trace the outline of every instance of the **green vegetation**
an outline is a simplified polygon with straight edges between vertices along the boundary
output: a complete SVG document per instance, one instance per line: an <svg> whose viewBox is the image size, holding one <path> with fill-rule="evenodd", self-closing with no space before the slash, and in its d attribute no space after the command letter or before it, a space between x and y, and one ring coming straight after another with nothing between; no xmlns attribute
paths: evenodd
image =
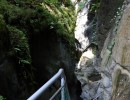
<svg viewBox="0 0 130 100"><path fill-rule="evenodd" d="M85 3L83 2L79 2L78 6L79 4L78 11L78 12L82 10L84 7Z"/></svg>
<svg viewBox="0 0 130 100"><path fill-rule="evenodd" d="M46 22L50 25L47 25L51 28L49 29L54 29L56 34L57 35L64 39L68 41L70 45L73 45L74 43L74 36L73 32L74 34L75 23L75 19L76 17L74 12L74 8L71 4L69 0L68 1L66 0L66 2L59 2L56 0L49 0L51 1L46 0L44 2L40 4L44 10L45 8L45 10L50 13L47 16L48 22ZM52 1L56 1L54 2L50 2ZM48 18L48 16L49 16L51 17L49 18Z"/></svg>
<svg viewBox="0 0 130 100"><path fill-rule="evenodd" d="M115 44L115 38L113 38L108 45L107 48L111 53L112 51L112 50Z"/></svg>
<svg viewBox="0 0 130 100"><path fill-rule="evenodd" d="M3 30L5 26L5 23L3 19L3 17L0 13L0 30Z"/></svg>
<svg viewBox="0 0 130 100"><path fill-rule="evenodd" d="M91 6L90 5L90 10L89 11L93 13L96 13L98 10L100 6L100 0L94 0L94 4L93 2Z"/></svg>
<svg viewBox="0 0 130 100"><path fill-rule="evenodd" d="M10 38L11 42L10 40L12 47L12 51L11 49L12 54L16 54L15 55L19 60L19 64L22 64L20 63L25 64L31 64L31 59L29 55L30 54L29 49L28 40L24 33L18 29L14 27L10 26L8 26L8 28L10 32Z"/></svg>
<svg viewBox="0 0 130 100"><path fill-rule="evenodd" d="M29 85L33 83L34 82L32 66L31 65L31 61L30 48L29 41L31 37L31 35L36 34L52 34L59 38L61 38L70 48L67 49L71 49L71 47L74 47L74 37L75 19L76 17L74 12L74 8L71 3L70 0L42 0L44 1L38 0L40 1L34 0L0 0L0 32L4 32L3 27L7 26L6 27L6 33L8 32L9 37L11 46L8 55L15 58L17 64L17 68L16 69L20 70L18 74L20 78L19 79L27 82L22 82Z"/></svg>
<svg viewBox="0 0 130 100"><path fill-rule="evenodd" d="M7 100L2 96L0 95L0 100Z"/></svg>
<svg viewBox="0 0 130 100"><path fill-rule="evenodd" d="M14 2L8 0L8 3L6 0L2 0L1 2L0 0L0 12L4 17L5 20L7 24L14 26L22 31L24 31L28 34L31 34L30 30L34 31L32 32L34 33L38 33L42 31L47 28L53 29L54 30L56 34L65 39L71 44L73 44L72 42L74 41L73 37L73 33L75 25L75 18L74 9L69 0L65 0L64 2L60 2L57 0L46 0L43 2L38 2L29 0L25 1L14 0L16 1Z"/></svg>

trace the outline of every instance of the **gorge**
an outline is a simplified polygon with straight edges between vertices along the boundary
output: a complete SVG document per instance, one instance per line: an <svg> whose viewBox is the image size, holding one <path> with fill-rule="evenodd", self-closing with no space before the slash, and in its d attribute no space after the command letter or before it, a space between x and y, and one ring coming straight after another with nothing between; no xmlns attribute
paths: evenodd
<svg viewBox="0 0 130 100"><path fill-rule="evenodd" d="M64 68L68 87L71 98L71 100L130 100L129 92L130 94L130 73L129 69L130 45L130 0L62 0L21 0L1 0L0 3L0 100L25 100L47 81L61 68ZM44 95L43 100L48 100L49 96L58 88L59 84L57 81Z"/></svg>

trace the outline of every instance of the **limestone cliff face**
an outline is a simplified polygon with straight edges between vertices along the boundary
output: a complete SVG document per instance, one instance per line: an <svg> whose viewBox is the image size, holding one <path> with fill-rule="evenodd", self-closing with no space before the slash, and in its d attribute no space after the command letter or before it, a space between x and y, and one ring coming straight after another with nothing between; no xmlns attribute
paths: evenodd
<svg viewBox="0 0 130 100"><path fill-rule="evenodd" d="M130 95L129 97L130 89L130 39L130 0L101 0L100 3L100 7L98 12L96 16L97 20L96 24L97 26L95 31L97 36L98 48L99 48L98 53L95 59L91 59L91 64L88 64L88 60L80 59L81 60L78 64L78 67L80 64L80 70L76 72L77 77L80 82L81 82L82 92L81 96L83 100L130 100ZM82 64L86 67L83 69L81 62L85 62ZM93 63L96 62L95 64Z"/></svg>
<svg viewBox="0 0 130 100"><path fill-rule="evenodd" d="M129 100L130 98L129 94L130 92L130 54L130 5L128 1L124 1L124 5L121 8L119 12L120 14L116 18L114 25L108 33L108 35L105 41L105 43L103 49L101 53L101 66L102 82L102 86L104 87L103 91L104 97L103 95L104 100Z"/></svg>

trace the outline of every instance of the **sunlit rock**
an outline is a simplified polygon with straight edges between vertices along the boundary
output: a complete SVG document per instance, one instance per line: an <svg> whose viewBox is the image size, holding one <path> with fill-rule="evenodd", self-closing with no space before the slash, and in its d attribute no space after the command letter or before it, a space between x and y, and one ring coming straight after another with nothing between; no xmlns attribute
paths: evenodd
<svg viewBox="0 0 130 100"><path fill-rule="evenodd" d="M89 49L85 52L83 53L77 66L77 69L81 69L81 68L86 66L90 63L92 63L92 59L94 58L94 54L92 53L92 49L91 48Z"/></svg>
<svg viewBox="0 0 130 100"><path fill-rule="evenodd" d="M81 48L77 48L82 51L85 49L87 49L85 48L89 45L89 41L88 37L85 36L85 30L86 30L88 26L86 24L88 20L88 10L89 6L88 5L87 7L88 3L86 3L84 8L78 13L77 18L75 32L75 37L79 42L81 44Z"/></svg>

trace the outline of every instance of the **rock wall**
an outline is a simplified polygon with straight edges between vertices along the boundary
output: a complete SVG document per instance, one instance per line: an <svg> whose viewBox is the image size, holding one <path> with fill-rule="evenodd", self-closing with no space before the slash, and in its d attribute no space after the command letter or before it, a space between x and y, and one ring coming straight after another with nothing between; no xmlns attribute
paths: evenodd
<svg viewBox="0 0 130 100"><path fill-rule="evenodd" d="M98 38L99 51L101 51L105 40L108 34L108 31L112 28L115 23L116 16L117 14L115 13L119 10L117 9L122 6L124 0L115 0L117 1L109 0L100 0L100 5L99 10L97 14L97 31L96 29Z"/></svg>
<svg viewBox="0 0 130 100"><path fill-rule="evenodd" d="M76 70L75 74L80 82L81 82L82 92L81 96L83 100L129 100L130 98L129 94L130 92L130 85L129 87L130 81L130 70L129 66L130 62L129 60L130 50L130 21L130 1L128 0L114 0L116 1L110 0L101 0L100 3L99 9L97 13L95 13L96 23L96 27L95 31L97 36L98 52L94 59L89 60L91 61L90 63L87 56L90 54L84 55L86 56L82 55L80 60L78 64L78 67L80 64L79 70ZM87 48L85 52L83 54L89 50L89 48ZM94 50L93 47L92 50Z"/></svg>
<svg viewBox="0 0 130 100"><path fill-rule="evenodd" d="M78 91L76 87L77 87L77 80L75 76L74 77L75 62L74 55L72 55L67 46L64 40L58 37L52 33L50 31L50 34L34 34L31 39L31 49L32 61L34 68L35 66L36 72L36 78L39 86L41 86L47 81L56 73L57 73L60 68L62 68L66 71L65 72L66 77L71 98L73 98L73 100L79 100L79 94L77 93ZM58 85L60 81L58 81L50 88L56 89L58 89L59 85ZM50 96L55 92L51 90L49 90L49 92L50 94L44 96L47 100L49 96ZM51 93L52 91L52 94Z"/></svg>
<svg viewBox="0 0 130 100"><path fill-rule="evenodd" d="M129 36L130 38L130 31L129 27L130 23L130 8L129 1L124 1L123 6L119 7L116 15L115 20L109 31L106 31L107 34L106 35L107 37L104 44L100 44L105 46L103 48L103 49L101 52L101 70L102 80L101 85L103 89L103 100L128 100L130 99L129 95L130 89L129 90L130 78L129 65L130 45ZM108 27L107 25L103 27ZM120 4L121 2L119 0ZM118 1L116 1L117 2L118 4ZM103 38L105 39L104 36ZM100 38L102 38L101 36Z"/></svg>
<svg viewBox="0 0 130 100"><path fill-rule="evenodd" d="M95 0L89 0L91 1L86 1L84 8L80 10L77 17L77 21L76 26L77 24L75 31L75 38L80 42L78 43L82 46L76 46L78 47L77 50L82 51L81 54L79 61L76 67L75 74L76 75L78 80L79 80L81 84L82 92L80 96L83 100L96 100L97 98L100 100L102 99L97 97L99 97L100 93L99 87L100 85L101 76L97 69L97 65L95 61L96 61L96 53L98 46L97 48L96 39L95 30L96 22L96 18L95 13L97 10L94 5L98 5L99 3L99 1Z"/></svg>
<svg viewBox="0 0 130 100"><path fill-rule="evenodd" d="M76 88L77 81L74 75L75 59L75 55L74 40L73 33L75 25L75 15L74 8L69 0L64 0L63 2L58 0L45 0L41 1L27 0L22 1L20 0L1 0L0 3L0 83L1 81L0 88L0 97L2 96L8 100L24 100L27 98L42 85L52 77L61 67L65 69L65 71L69 88L72 97L78 98L76 94ZM50 89L51 91L58 87L59 84L56 84ZM50 92L47 93L48 97ZM36 77L36 81L35 78L33 78Z"/></svg>
<svg viewBox="0 0 130 100"><path fill-rule="evenodd" d="M9 38L10 34L10 33L4 20L3 21L3 16L0 15L0 95L1 95L8 100L22 100L28 97L26 96L29 96L29 92L27 88L27 84L26 84L25 80L21 80L20 82L20 78L18 74L18 67L17 67L18 65L16 61L17 58L13 56L12 56L10 49L11 51L11 47L10 36Z"/></svg>

